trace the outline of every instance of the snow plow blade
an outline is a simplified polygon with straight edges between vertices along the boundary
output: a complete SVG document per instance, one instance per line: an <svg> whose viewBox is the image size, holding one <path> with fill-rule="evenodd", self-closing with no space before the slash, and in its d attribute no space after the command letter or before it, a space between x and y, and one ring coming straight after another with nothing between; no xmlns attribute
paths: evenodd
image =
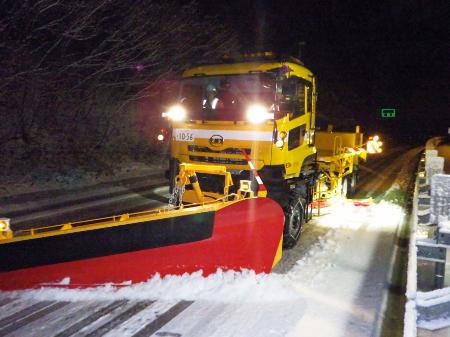
<svg viewBox="0 0 450 337"><path fill-rule="evenodd" d="M145 281L157 273L161 275L191 273L202 269L204 276L213 273L218 269L227 270L251 269L258 273L269 273L281 257L281 248L284 216L281 207L274 201L268 198L253 198L219 201L207 204L186 206L174 210L162 209L76 223L31 230L27 235L16 233L13 237L4 235L0 242L0 290L7 290L31 288L44 286L75 287L90 287L110 283L118 286Z"/></svg>

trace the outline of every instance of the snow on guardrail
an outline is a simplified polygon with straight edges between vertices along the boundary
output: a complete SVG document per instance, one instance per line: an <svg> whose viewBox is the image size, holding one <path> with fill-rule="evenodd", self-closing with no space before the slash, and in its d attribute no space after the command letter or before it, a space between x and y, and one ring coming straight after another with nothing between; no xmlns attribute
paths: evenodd
<svg viewBox="0 0 450 337"><path fill-rule="evenodd" d="M426 145L426 150L420 164L416 181L413 200L413 206L410 226L411 230L409 249L409 256L407 276L407 289L406 293L407 301L405 308L404 329L404 337L416 337L419 329L433 330L450 327L450 287L444 288L444 280L447 251L450 247L450 175L443 174L444 158L438 157L435 149L442 140L441 136L429 140ZM421 291L417 288L421 270L418 270L417 259L436 264L434 282L434 291ZM424 233L428 233L428 237L423 237Z"/></svg>
<svg viewBox="0 0 450 337"><path fill-rule="evenodd" d="M412 215L410 219L410 224L411 232L409 246L409 251L407 275L407 286L406 294L407 300L405 309L404 330L404 337L416 337L417 333L417 315L416 306L417 284L417 258L416 235L417 228L418 188L418 178L415 185Z"/></svg>

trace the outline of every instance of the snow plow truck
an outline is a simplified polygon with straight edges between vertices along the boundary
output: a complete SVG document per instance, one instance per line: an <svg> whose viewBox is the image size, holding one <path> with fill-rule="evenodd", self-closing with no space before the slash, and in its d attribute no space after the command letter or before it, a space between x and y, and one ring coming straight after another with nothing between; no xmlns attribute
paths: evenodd
<svg viewBox="0 0 450 337"><path fill-rule="evenodd" d="M202 65L186 70L180 83L177 100L164 114L170 120L170 163L168 173L171 194L168 206L143 212L113 215L109 217L13 231L14 219L0 218L0 291L47 286L70 287L91 287L107 283L118 286L145 281L156 274L164 275L190 273L201 270L205 276L219 270L251 269L258 273L269 273L281 259L283 247L293 247L299 239L302 225L312 217L313 203L341 194L350 193L355 184L359 159L366 155L363 145L363 137L358 128L353 132L315 131L316 83L314 75L297 59L277 59L267 53L218 64Z"/></svg>
<svg viewBox="0 0 450 337"><path fill-rule="evenodd" d="M170 166L167 174L173 191L181 163L212 164L224 165L231 174L235 186L239 186L239 180L251 181L251 189L256 193L262 190L267 191L267 196L277 202L284 210L284 236L283 247L288 248L293 247L299 239L302 225L312 217L313 201L319 202L338 194L349 195L357 182L359 160L366 157L363 141L363 135L357 126L353 132L316 131L316 80L312 72L305 67L302 62L295 58L279 59L269 52L245 55L239 60L231 60L218 64L206 64L197 66L185 71L179 89L177 101L162 114L170 120L171 142ZM197 179L203 191L210 191L210 195L214 197L214 191L223 188L215 179L200 174ZM188 186L182 195L183 202L197 202L194 189Z"/></svg>

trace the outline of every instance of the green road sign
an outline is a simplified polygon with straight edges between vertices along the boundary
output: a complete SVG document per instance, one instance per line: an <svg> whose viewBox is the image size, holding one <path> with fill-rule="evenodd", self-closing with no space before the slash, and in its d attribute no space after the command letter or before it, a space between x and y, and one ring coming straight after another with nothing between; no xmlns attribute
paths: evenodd
<svg viewBox="0 0 450 337"><path fill-rule="evenodd" d="M385 108L381 109L381 117L384 118L395 118L396 116L396 109L390 108Z"/></svg>

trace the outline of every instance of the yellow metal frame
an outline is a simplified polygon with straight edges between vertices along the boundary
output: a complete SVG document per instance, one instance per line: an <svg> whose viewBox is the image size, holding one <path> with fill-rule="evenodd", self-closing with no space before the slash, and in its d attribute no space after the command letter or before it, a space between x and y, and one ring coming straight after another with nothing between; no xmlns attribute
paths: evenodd
<svg viewBox="0 0 450 337"><path fill-rule="evenodd" d="M324 195L329 198L340 194L344 177L353 173L353 168L358 165L359 158L365 160L367 153L363 146L362 140L363 136L360 132L359 126L357 126L355 132L335 132L329 131L316 133L316 143L318 149L317 162L324 178L319 181L319 188L316 194L316 200L323 199ZM323 185L327 185L325 190Z"/></svg>
<svg viewBox="0 0 450 337"><path fill-rule="evenodd" d="M177 207L164 207L152 210L142 212L128 213L89 220L80 221L56 225L33 228L23 230L13 231L9 230L7 233L0 235L0 244L29 240L37 238L61 235L105 228L115 227L148 221L170 218L210 211L216 211L244 199L254 197L253 194L245 193L245 187L236 194L228 194L228 189L232 182L230 173L226 172L226 168L222 166L182 164L179 179L179 187L189 182L189 177L193 176L197 172L201 172L209 174L219 174L223 175L226 182L223 195L218 195L213 200L207 201L202 200L201 202ZM202 196L202 191L198 191Z"/></svg>
<svg viewBox="0 0 450 337"><path fill-rule="evenodd" d="M193 189L185 191L183 195L183 201L193 203L204 203L206 198L216 200L224 197L229 194L229 187L233 185L231 174L227 171L225 166L215 165L194 164L186 163L182 163L179 167L179 173L175 180L176 185L180 188L187 185L191 185ZM202 191L197 177L197 173L206 173L206 174L223 176L224 180L224 189L222 194Z"/></svg>

